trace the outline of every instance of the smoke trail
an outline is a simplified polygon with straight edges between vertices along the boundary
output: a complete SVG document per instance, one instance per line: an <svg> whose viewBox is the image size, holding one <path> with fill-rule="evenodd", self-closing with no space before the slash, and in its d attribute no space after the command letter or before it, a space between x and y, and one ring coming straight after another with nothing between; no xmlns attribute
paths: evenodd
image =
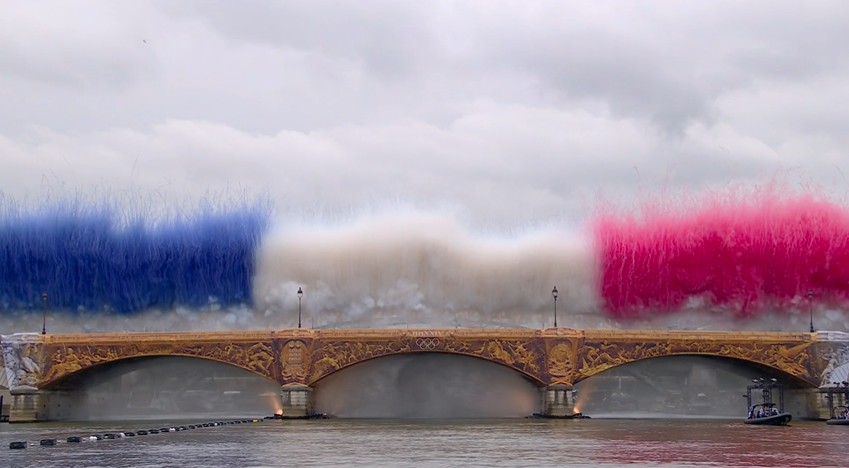
<svg viewBox="0 0 849 468"><path fill-rule="evenodd" d="M416 324L455 326L506 324L539 327L545 322L551 325L552 289L556 284L560 291L559 303L563 313L586 313L597 309L596 270L590 249L583 243L561 232L548 232L511 240L499 240L472 235L451 218L418 213L395 213L383 216L366 218L347 226L332 228L291 228L268 235L259 252L255 304L269 311L297 309L297 287L304 289L303 308L308 317L317 318L318 324L380 326Z"/></svg>
<svg viewBox="0 0 849 468"><path fill-rule="evenodd" d="M801 309L807 312L809 290L818 308L845 305L849 297L849 209L810 194L783 195L772 188L753 194L726 193L703 198L697 206L674 207L646 204L637 216L602 215L595 221L595 237L599 250L601 274L601 291L606 309L615 317L628 318L651 314L676 312L683 308L707 310L718 308L733 311L737 316L750 317L766 312L785 313Z"/></svg>

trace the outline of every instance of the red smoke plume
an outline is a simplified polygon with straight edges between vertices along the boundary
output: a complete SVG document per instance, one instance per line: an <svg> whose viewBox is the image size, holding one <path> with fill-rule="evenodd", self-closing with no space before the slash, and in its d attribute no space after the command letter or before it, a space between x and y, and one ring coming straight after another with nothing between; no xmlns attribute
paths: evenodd
<svg viewBox="0 0 849 468"><path fill-rule="evenodd" d="M638 216L629 215L601 214L595 222L595 241L600 254L601 293L609 315L625 318L673 312L691 303L701 307L717 306L731 310L741 316L751 316L766 309L793 310L803 306L807 311L809 290L817 303L849 303L849 210L830 201L811 195L782 196L772 191L752 196L748 201L741 196L706 199L698 208L665 210L657 204L643 207Z"/></svg>

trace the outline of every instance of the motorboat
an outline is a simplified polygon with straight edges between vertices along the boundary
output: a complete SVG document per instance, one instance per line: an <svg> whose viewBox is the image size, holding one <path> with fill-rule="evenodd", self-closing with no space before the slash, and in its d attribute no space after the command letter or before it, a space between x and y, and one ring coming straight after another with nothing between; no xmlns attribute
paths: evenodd
<svg viewBox="0 0 849 468"><path fill-rule="evenodd" d="M792 419L792 414L785 412L781 412L775 403L753 404L749 410L747 418L744 422L747 424L760 425L787 425Z"/></svg>
<svg viewBox="0 0 849 468"><path fill-rule="evenodd" d="M826 421L826 424L831 425L844 425L849 426L849 407L845 406L834 406L832 413L832 417Z"/></svg>
<svg viewBox="0 0 849 468"><path fill-rule="evenodd" d="M744 396L747 400L748 413L744 423L754 425L770 425L777 426L786 425L792 420L792 415L784 411L784 402L783 385L778 382L776 378L772 378L768 380L763 378L753 379L753 385L747 386L747 392ZM753 403L753 392L761 394L761 403ZM773 402L773 396L778 396L778 404Z"/></svg>

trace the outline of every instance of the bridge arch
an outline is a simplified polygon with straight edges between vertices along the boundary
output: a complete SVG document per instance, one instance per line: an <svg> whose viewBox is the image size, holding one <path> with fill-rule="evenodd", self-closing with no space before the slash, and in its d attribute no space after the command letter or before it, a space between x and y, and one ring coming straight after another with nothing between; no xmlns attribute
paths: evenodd
<svg viewBox="0 0 849 468"><path fill-rule="evenodd" d="M187 357L219 362L244 369L272 381L279 381L275 377L275 356L270 342L254 341L222 343L200 343L157 342L149 343L118 342L91 344L83 343L74 343L63 346L45 345L41 377L38 383L39 388L47 388L68 376L102 365L114 362L149 357Z"/></svg>
<svg viewBox="0 0 849 468"><path fill-rule="evenodd" d="M363 357L362 359L349 361L337 367L332 360L327 358L319 359L314 365L314 371L311 375L311 379L307 385L316 386L329 377L339 372L364 363L394 356L432 355L459 356L470 358L497 365L515 372L539 388L548 385L538 373L529 372L525 366L517 366L514 362L485 355L444 350L416 350L414 351L401 351Z"/></svg>
<svg viewBox="0 0 849 468"><path fill-rule="evenodd" d="M159 354L141 354L133 356L125 356L115 359L102 361L61 374L57 374L50 380L45 379L39 384L39 388L45 390L67 387L70 382L84 378L95 373L117 368L124 364L139 363L145 361L155 361L165 362L170 359L187 359L203 363L216 363L229 368L241 370L274 384L279 384L272 377L254 369L245 367L229 361L211 357L176 353L170 354L163 353ZM136 370L127 366L127 372L132 372Z"/></svg>
<svg viewBox="0 0 849 468"><path fill-rule="evenodd" d="M295 362L310 361L309 368L294 368L299 372L291 372L292 378L311 386L337 371L359 363L384 356L415 353L437 353L461 355L485 360L513 369L539 386L546 385L544 352L532 334L521 332L512 336L506 332L504 338L490 335L455 332L412 331L406 332L400 330L390 339L384 336L372 338L369 334L352 338L340 332L337 336L323 337L311 346L295 338L282 344L281 360L285 379L293 357Z"/></svg>
<svg viewBox="0 0 849 468"><path fill-rule="evenodd" d="M634 361L665 356L698 355L737 359L773 369L777 372L806 382L806 386L818 387L821 372L819 360L815 359L816 351L811 334L777 333L717 332L691 332L681 333L665 331L589 331L575 342L576 350L572 383L577 382L610 368Z"/></svg>
<svg viewBox="0 0 849 468"><path fill-rule="evenodd" d="M480 357L455 353L433 352L411 352L390 354L361 361L333 372L314 384L313 401L317 411L342 417L361 418L432 418L523 417L538 411L540 400L539 383L513 368Z"/></svg>
<svg viewBox="0 0 849 468"><path fill-rule="evenodd" d="M171 355L148 355L113 360L96 364L69 374L40 388L42 411L49 420L95 420L164 418L178 415L190 417L213 414L267 416L280 408L280 388L278 383L247 369L219 360L193 356Z"/></svg>
<svg viewBox="0 0 849 468"><path fill-rule="evenodd" d="M807 368L801 365L796 366L778 365L774 362L765 362L759 359L720 353L700 352L674 352L672 353L647 356L600 365L581 368L575 381L577 383L606 372L638 363L643 363L649 361L658 361L669 358L682 357L704 357L749 367L753 370L751 378L760 377L767 373L779 376L792 387L805 388L816 388L818 384L810 379L810 373Z"/></svg>

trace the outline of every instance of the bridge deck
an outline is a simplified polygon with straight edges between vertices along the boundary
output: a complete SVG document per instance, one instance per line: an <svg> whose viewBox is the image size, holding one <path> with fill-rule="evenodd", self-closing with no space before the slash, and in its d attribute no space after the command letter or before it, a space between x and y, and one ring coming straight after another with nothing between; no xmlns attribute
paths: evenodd
<svg viewBox="0 0 849 468"><path fill-rule="evenodd" d="M109 343L118 341L155 342L174 340L185 341L202 341L206 342L226 340L247 341L260 341L278 338L349 339L362 339L366 338L387 339L406 336L485 338L504 338L565 337L595 340L613 340L638 341L651 340L740 341L785 342L789 341L802 342L818 341L817 333L795 332L673 330L621 330L587 329L580 330L565 328L527 329L521 328L512 329L464 328L358 329L295 329L273 330L165 332L121 332L54 334L43 335L44 344L97 343Z"/></svg>

